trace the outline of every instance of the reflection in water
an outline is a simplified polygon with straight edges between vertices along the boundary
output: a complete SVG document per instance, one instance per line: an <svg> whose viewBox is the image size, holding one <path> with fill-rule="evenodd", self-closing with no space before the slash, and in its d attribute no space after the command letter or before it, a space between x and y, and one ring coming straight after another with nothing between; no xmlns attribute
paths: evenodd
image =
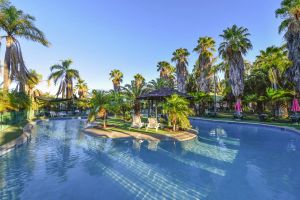
<svg viewBox="0 0 300 200"><path fill-rule="evenodd" d="M194 122L194 127L200 129L199 137L193 141L181 142L163 142L135 140L116 140L94 137L81 133L85 121L79 120L59 120L41 123L34 134L30 143L0 158L0 199L100 199L189 199L262 199L299 199L300 165L299 155L300 139L291 134L267 129L257 129L257 133L251 128L234 126L225 124L199 123Z"/></svg>
<svg viewBox="0 0 300 200"><path fill-rule="evenodd" d="M210 158L215 159L221 161L232 163L234 160L238 152L237 150L229 149L223 146L217 146L209 144L204 143L199 141L200 140L192 140L190 141L182 142L181 146L185 151L190 152L204 156Z"/></svg>
<svg viewBox="0 0 300 200"><path fill-rule="evenodd" d="M142 160L137 157L133 157L130 153L125 152L121 152L115 149L108 154L103 155L112 161L119 164L127 169L127 173L123 175L116 171L111 167L107 167L99 161L96 161L97 165L101 167L101 171L105 171L105 175L109 176L113 181L123 187L135 196L135 198L142 199L155 199L168 198L173 197L177 199L199 199L207 195L207 189L194 188L179 179L175 177L168 176L167 173L161 173L159 168L145 164ZM92 146L90 144L88 151L89 152L97 150L100 145ZM132 178L135 181L132 184ZM129 176L130 178L126 178Z"/></svg>

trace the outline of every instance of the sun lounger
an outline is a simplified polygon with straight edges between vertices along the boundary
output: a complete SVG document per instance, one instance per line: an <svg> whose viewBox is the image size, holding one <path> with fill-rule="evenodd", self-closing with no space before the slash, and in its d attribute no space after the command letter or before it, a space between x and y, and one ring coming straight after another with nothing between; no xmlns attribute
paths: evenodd
<svg viewBox="0 0 300 200"><path fill-rule="evenodd" d="M148 123L146 129L147 131L150 127L150 129L156 129L157 132L159 127L160 127L160 123L158 123L156 118L148 118Z"/></svg>
<svg viewBox="0 0 300 200"><path fill-rule="evenodd" d="M139 116L133 116L133 120L132 123L131 128L142 128L144 125L145 124L141 122L141 117Z"/></svg>

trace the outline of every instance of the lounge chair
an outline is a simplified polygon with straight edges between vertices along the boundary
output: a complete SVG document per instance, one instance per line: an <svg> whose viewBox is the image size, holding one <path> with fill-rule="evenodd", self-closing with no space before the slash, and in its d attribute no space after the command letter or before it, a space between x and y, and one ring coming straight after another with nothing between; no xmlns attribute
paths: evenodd
<svg viewBox="0 0 300 200"><path fill-rule="evenodd" d="M233 118L236 119L244 119L245 115L241 112L236 112L233 114Z"/></svg>
<svg viewBox="0 0 300 200"><path fill-rule="evenodd" d="M157 132L159 127L160 127L160 123L158 123L156 118L148 118L148 123L146 128L146 132L149 128L152 129L156 129Z"/></svg>
<svg viewBox="0 0 300 200"><path fill-rule="evenodd" d="M50 117L52 118L57 116L57 113L53 111L50 111Z"/></svg>
<svg viewBox="0 0 300 200"><path fill-rule="evenodd" d="M289 117L292 123L298 123L299 125L300 121L300 113L296 112L297 113L292 113L294 114L290 115L290 117Z"/></svg>
<svg viewBox="0 0 300 200"><path fill-rule="evenodd" d="M144 125L145 124L141 122L141 117L139 116L133 116L133 120L132 123L131 128L139 128L139 129L143 127Z"/></svg>
<svg viewBox="0 0 300 200"><path fill-rule="evenodd" d="M216 117L217 115L217 113L216 112L211 110L205 109L205 115L208 117Z"/></svg>

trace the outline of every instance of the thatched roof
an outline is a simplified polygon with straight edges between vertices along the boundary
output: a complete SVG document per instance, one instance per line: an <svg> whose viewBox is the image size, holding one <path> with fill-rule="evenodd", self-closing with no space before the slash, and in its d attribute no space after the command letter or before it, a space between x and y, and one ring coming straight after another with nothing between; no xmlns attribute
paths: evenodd
<svg viewBox="0 0 300 200"><path fill-rule="evenodd" d="M160 88L162 89L155 90L145 94L144 94L137 98L141 100L162 100L173 95L174 94L176 94L180 96L188 99L192 99L193 97L185 93L180 92L174 89L168 88Z"/></svg>
<svg viewBox="0 0 300 200"><path fill-rule="evenodd" d="M53 102L51 103L57 102L61 102L70 101L74 99L67 99L59 98L55 98L47 97L39 96L34 98L36 98L36 99L41 101L48 102Z"/></svg>

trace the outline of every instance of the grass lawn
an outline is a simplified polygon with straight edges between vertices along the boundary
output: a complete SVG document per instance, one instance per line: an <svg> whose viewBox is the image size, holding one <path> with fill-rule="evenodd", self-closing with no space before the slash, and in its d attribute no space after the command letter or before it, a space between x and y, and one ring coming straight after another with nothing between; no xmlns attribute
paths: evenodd
<svg viewBox="0 0 300 200"><path fill-rule="evenodd" d="M287 120L281 120L281 122L271 121L270 122L266 121L263 122L259 121L257 116L251 115L246 116L243 120L237 120L241 122L257 123L271 125L273 125L285 127L294 128L298 130L300 130L300 125L293 123L295 124L293 124ZM230 121L238 121L233 119L233 114L229 113L218 113L217 117L213 117L207 118L209 117L204 117L202 118L211 119L221 120Z"/></svg>
<svg viewBox="0 0 300 200"><path fill-rule="evenodd" d="M0 146L9 142L15 139L21 135L22 133L22 127L24 126L19 125L15 125L17 126L13 126L1 132L0 133Z"/></svg>
<svg viewBox="0 0 300 200"><path fill-rule="evenodd" d="M166 127L165 126L163 131L160 127L156 133L156 130L154 129L148 129L148 131L146 131L146 126L140 129L135 128L131 128L131 122L128 122L121 119L115 118L109 118L107 122L108 127L107 130L117 131L126 133L131 132L136 132L148 134L151 133L151 134L168 135L174 133L174 132L165 129ZM102 120L99 121L102 123Z"/></svg>

